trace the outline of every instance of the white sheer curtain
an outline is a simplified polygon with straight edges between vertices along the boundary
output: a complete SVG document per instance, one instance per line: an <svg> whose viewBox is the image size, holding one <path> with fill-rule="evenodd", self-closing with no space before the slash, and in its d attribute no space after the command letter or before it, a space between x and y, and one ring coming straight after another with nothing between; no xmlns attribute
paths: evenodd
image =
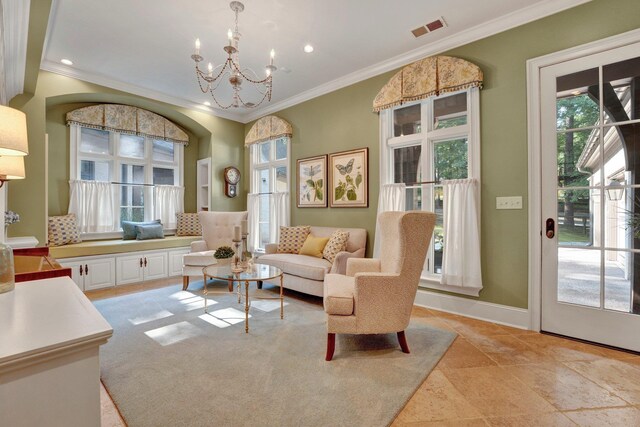
<svg viewBox="0 0 640 427"><path fill-rule="evenodd" d="M482 287L480 245L479 207L477 203L477 181L473 179L463 179L461 180L450 180L442 182L444 193L443 221L444 233L444 246L441 285L456 286L479 291Z"/></svg>
<svg viewBox="0 0 640 427"><path fill-rule="evenodd" d="M114 211L113 202L113 192L112 185L108 182L77 180L69 180L70 190L70 198L68 212L76 214L79 231L82 233L93 233L115 231Z"/></svg>
<svg viewBox="0 0 640 427"><path fill-rule="evenodd" d="M248 225L248 242L247 240L248 251L253 253L259 246L260 242L259 229L259 219L260 199L260 195L252 193L247 194Z"/></svg>
<svg viewBox="0 0 640 427"><path fill-rule="evenodd" d="M289 192L273 192L269 197L270 220L269 225L270 235L274 243L277 243L279 239L279 234L280 226L289 226L290 216L290 211L289 207L290 203L290 197Z"/></svg>
<svg viewBox="0 0 640 427"><path fill-rule="evenodd" d="M380 189L377 214L387 211L404 211L406 204L406 187L404 183L398 183L394 184L388 184L382 185ZM380 248L379 245L379 239L377 238L379 230L379 226L376 220L375 238L373 252L373 257L375 258L379 257Z"/></svg>
<svg viewBox="0 0 640 427"><path fill-rule="evenodd" d="M184 203L183 199L184 195L184 187L164 185L155 185L154 190L154 212L153 219L160 219L164 229L176 228L177 224L176 214L184 212Z"/></svg>

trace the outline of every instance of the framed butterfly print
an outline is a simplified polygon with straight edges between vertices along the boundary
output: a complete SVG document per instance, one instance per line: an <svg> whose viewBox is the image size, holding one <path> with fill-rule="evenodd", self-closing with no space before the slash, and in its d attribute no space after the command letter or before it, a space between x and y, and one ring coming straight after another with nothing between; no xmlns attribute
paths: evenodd
<svg viewBox="0 0 640 427"><path fill-rule="evenodd" d="M327 154L319 156L301 159L297 159L297 207L327 207Z"/></svg>
<svg viewBox="0 0 640 427"><path fill-rule="evenodd" d="M368 147L354 150L334 153L329 155L329 194L331 207L368 207Z"/></svg>

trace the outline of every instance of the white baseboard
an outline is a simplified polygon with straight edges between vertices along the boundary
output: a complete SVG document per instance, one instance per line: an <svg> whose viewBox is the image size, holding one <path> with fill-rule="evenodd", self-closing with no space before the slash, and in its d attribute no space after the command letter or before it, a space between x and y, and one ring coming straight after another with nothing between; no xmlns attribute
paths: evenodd
<svg viewBox="0 0 640 427"><path fill-rule="evenodd" d="M415 305L464 316L476 319L495 323L522 329L530 329L530 315L528 310L524 309L486 302L444 294L432 292L423 289L419 289L416 296Z"/></svg>

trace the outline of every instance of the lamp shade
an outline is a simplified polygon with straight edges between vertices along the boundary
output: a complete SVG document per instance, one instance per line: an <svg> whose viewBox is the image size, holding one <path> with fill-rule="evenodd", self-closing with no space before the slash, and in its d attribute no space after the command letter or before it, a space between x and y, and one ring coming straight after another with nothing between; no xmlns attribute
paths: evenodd
<svg viewBox="0 0 640 427"><path fill-rule="evenodd" d="M5 180L9 180L24 179L25 177L24 156L0 156L0 178Z"/></svg>
<svg viewBox="0 0 640 427"><path fill-rule="evenodd" d="M26 115L21 111L5 106L0 106L0 156L24 156L28 154L28 145L26 119Z"/></svg>

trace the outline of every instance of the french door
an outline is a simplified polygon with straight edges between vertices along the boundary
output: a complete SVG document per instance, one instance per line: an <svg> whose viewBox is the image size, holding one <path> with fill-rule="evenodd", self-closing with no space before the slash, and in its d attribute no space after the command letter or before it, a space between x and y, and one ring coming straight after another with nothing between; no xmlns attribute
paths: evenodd
<svg viewBox="0 0 640 427"><path fill-rule="evenodd" d="M540 70L541 157L542 269L542 330L633 350L640 351L640 42L615 49L545 67Z"/></svg>

